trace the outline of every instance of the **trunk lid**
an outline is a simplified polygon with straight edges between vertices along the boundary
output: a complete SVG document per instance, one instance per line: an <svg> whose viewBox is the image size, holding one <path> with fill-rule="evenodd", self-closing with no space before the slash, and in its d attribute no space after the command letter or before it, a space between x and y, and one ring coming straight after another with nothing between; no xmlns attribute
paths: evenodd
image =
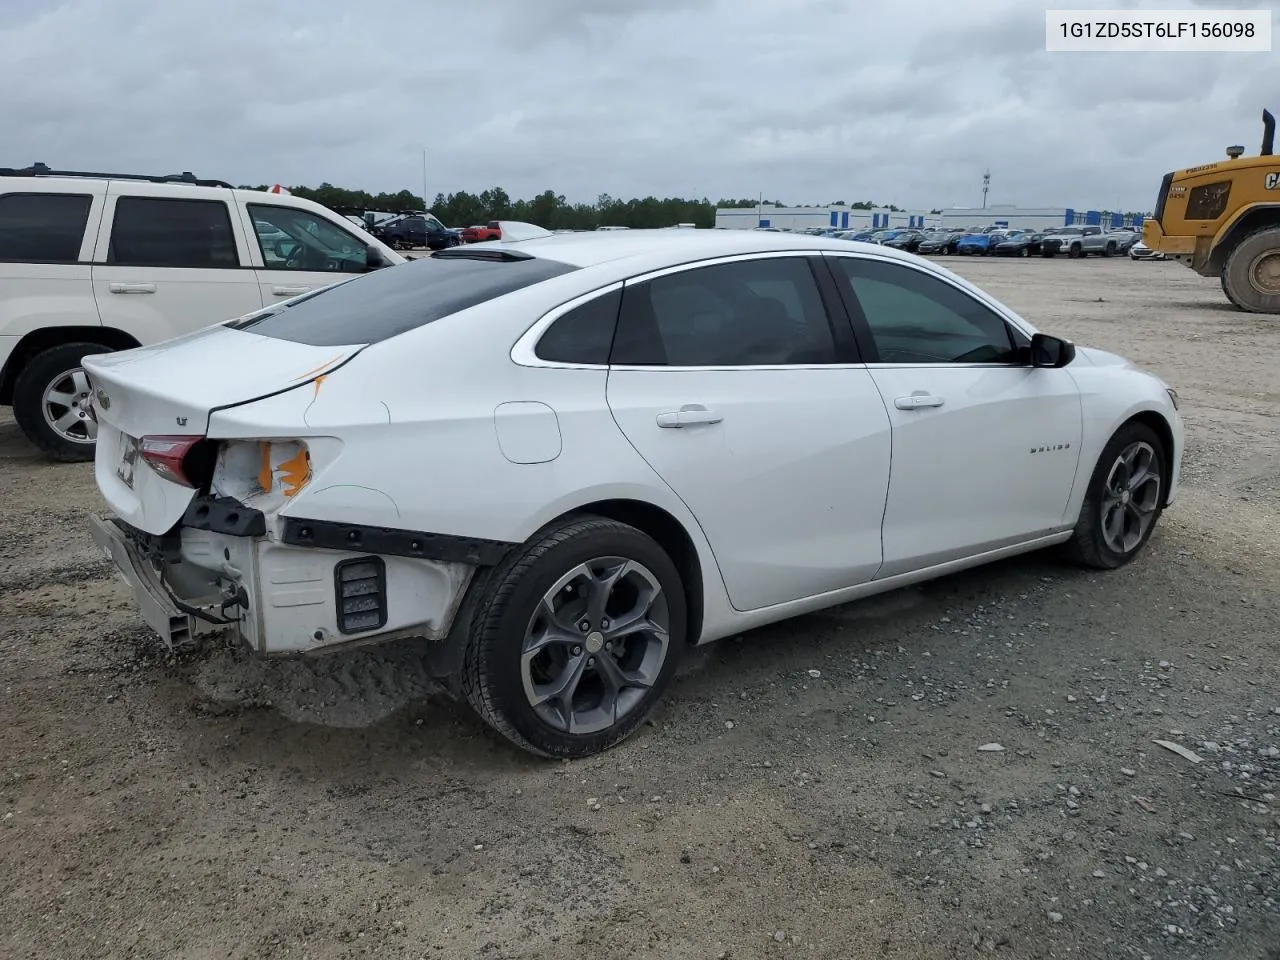
<svg viewBox="0 0 1280 960"><path fill-rule="evenodd" d="M318 347L259 335L218 325L154 346L88 357L82 362L90 381L93 407L99 426L95 457L95 480L113 512L130 524L151 534L163 534L177 523L197 491L162 476L145 463L138 452L137 441L146 436L204 437L213 411L256 401L266 396L310 384L359 352L364 345Z"/></svg>

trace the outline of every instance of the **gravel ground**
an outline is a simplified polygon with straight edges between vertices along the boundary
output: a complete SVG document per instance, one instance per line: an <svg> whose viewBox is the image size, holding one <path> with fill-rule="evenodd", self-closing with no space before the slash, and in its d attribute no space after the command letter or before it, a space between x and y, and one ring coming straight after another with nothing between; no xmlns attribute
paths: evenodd
<svg viewBox="0 0 1280 960"><path fill-rule="evenodd" d="M1184 489L1141 561L1112 574L1085 573L1038 554L747 634L693 655L649 727L606 757L550 764L519 755L437 691L418 666L412 644L298 662L261 663L229 647L174 658L148 634L85 532L84 515L98 506L90 466L48 464L35 457L5 413L0 418L0 654L6 667L0 706L0 955L27 958L654 958L1213 957L1280 958L1280 437L1280 323L1228 309L1216 284L1172 263L952 260L950 264L1050 331L1124 354L1158 372L1181 390L1189 436ZM1161 738L1192 749L1197 763L1155 744Z"/></svg>

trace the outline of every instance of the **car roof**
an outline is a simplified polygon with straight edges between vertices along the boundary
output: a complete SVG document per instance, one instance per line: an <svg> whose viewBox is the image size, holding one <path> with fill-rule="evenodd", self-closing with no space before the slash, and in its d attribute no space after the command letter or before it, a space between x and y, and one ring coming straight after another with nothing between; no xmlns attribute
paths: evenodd
<svg viewBox="0 0 1280 960"><path fill-rule="evenodd" d="M537 257L543 257L583 267L625 260L656 261L655 265L645 269L659 269L666 264L673 266L696 260L750 253L822 251L845 252L857 250L914 261L913 256L876 245L809 235L748 230L690 230L637 229L625 231L598 231L542 237L496 244L520 250Z"/></svg>

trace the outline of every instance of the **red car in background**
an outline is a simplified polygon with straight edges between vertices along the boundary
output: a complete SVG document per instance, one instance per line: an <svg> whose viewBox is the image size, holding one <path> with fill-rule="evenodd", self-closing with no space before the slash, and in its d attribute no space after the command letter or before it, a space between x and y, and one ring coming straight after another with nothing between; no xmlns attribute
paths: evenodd
<svg viewBox="0 0 1280 960"><path fill-rule="evenodd" d="M491 221L485 226L475 225L464 228L461 233L463 243L473 243L501 239L501 230L498 221Z"/></svg>

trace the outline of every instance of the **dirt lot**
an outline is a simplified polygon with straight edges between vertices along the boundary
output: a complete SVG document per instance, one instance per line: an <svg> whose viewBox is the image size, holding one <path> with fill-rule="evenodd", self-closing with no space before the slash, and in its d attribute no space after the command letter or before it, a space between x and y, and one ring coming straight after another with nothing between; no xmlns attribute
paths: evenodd
<svg viewBox="0 0 1280 960"><path fill-rule="evenodd" d="M1087 574L1036 555L741 636L693 656L650 727L609 755L579 763L540 763L515 752L425 680L411 645L295 663L258 663L230 648L172 659L147 632L85 532L83 516L98 505L90 468L41 462L5 415L0 418L0 758L0 955L17 958L215 957L702 958L1165 957L1280 958L1280 324L1228 309L1216 284L1171 263L952 260L950 264L1050 331L1131 356L1180 388L1189 435L1183 491L1141 562L1109 575ZM1197 765L1152 743L1163 737L1202 756Z"/></svg>

